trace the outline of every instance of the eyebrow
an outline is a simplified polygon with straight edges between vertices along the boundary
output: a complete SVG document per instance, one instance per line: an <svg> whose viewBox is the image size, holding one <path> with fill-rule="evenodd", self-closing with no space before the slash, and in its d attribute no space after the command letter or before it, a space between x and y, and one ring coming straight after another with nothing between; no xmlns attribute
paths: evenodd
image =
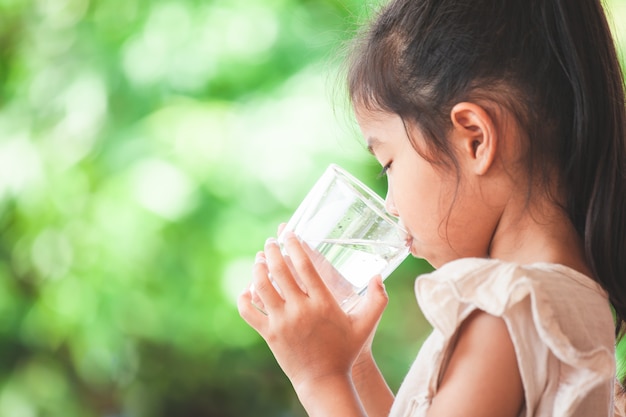
<svg viewBox="0 0 626 417"><path fill-rule="evenodd" d="M381 142L378 138L369 136L367 139L367 143L368 147L367 146L368 151L370 154L375 155L375 148L379 146Z"/></svg>

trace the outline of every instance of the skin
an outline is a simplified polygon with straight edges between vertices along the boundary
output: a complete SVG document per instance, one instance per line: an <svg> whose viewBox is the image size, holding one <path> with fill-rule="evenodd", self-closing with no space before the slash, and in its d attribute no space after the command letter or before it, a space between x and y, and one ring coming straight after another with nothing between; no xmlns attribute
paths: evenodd
<svg viewBox="0 0 626 417"><path fill-rule="evenodd" d="M417 126L405 125L398 115L356 108L357 119L371 151L385 169L388 179L387 211L401 218L412 238L411 251L414 256L426 258L435 268L460 257L489 257L522 264L541 262L560 263L590 276L580 239L563 211L542 192L532 192L530 203L526 199L528 179L521 166L524 142L515 122L504 110L486 103L457 103L450 112L451 130L448 138L458 161L459 172L442 163L431 163L438 158L429 149ZM388 299L380 278L374 276L364 300L351 313L343 313L315 270L306 252L294 235L286 241L286 250L302 280L303 289L294 281L275 241L270 238L255 262L252 282L268 313L264 315L250 305L250 292L243 292L238 303L240 314L267 342L310 416L387 416L394 399L371 354L371 340ZM524 403L523 389L513 345L503 320L478 310L462 323L456 345L428 413L428 417L516 417ZM283 292L282 298L268 279L270 273Z"/></svg>

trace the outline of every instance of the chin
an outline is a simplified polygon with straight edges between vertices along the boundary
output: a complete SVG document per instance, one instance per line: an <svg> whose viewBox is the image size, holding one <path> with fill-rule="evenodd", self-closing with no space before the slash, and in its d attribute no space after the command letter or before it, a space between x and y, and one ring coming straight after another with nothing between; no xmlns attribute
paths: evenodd
<svg viewBox="0 0 626 417"><path fill-rule="evenodd" d="M415 247L415 245L412 245L410 251L411 255L416 258L425 260L427 262L434 268L437 269L444 264L448 261L439 256L436 255L438 254L427 251L420 250L420 249Z"/></svg>
<svg viewBox="0 0 626 417"><path fill-rule="evenodd" d="M428 258L429 258L428 254L423 251L420 247L418 247L416 240L411 241L410 249L410 253L413 257L426 260L430 262Z"/></svg>

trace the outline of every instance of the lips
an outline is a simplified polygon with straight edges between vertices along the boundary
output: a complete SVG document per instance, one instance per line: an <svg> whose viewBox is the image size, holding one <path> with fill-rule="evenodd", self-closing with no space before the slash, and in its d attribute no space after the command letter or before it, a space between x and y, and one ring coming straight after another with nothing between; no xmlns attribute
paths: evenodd
<svg viewBox="0 0 626 417"><path fill-rule="evenodd" d="M413 247L413 243L414 239L410 231L406 226L402 220L403 219L399 218L398 222L401 227L406 231L406 235L405 244L410 250L411 254L415 255L415 251Z"/></svg>
<svg viewBox="0 0 626 417"><path fill-rule="evenodd" d="M405 246L411 250L411 253L413 253L413 236L411 236L411 232L407 229L406 238L404 241Z"/></svg>
<svg viewBox="0 0 626 417"><path fill-rule="evenodd" d="M412 255L416 256L415 249L413 246L414 239L408 230L407 231L407 236L405 242L406 245L409 249Z"/></svg>

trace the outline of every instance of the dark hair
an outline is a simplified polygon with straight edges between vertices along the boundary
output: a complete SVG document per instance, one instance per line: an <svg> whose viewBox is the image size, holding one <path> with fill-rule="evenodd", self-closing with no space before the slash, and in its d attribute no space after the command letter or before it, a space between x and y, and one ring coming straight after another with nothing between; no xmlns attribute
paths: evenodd
<svg viewBox="0 0 626 417"><path fill-rule="evenodd" d="M383 8L373 23L358 41L350 63L348 78L350 96L355 105L392 112L417 125L429 141L429 147L454 163L453 154L446 139L451 123L449 116L452 106L458 102L487 99L510 110L527 136L526 169L540 180L546 191L557 183L567 195L563 205L577 231L584 240L586 255L596 279L607 291L616 315L616 335L622 335L626 318L626 116L623 77L607 21L600 0L395 0Z"/></svg>

